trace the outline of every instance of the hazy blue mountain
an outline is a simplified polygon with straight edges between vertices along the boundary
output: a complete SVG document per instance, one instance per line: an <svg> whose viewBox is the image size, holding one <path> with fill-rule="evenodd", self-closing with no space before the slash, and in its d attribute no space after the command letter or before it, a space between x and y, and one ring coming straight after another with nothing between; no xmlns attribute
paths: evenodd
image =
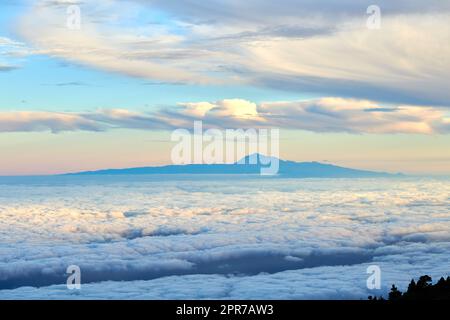
<svg viewBox="0 0 450 320"><path fill-rule="evenodd" d="M269 158L262 155L252 155L257 157L257 164L250 164L249 160L251 156L247 156L238 163L230 164L213 164L209 165L205 164L175 165L171 165L155 167L146 167L119 169L111 169L73 173L70 175L139 175L162 174L260 174L262 167L267 167L266 163ZM333 165L316 162L299 162L279 160L279 168L278 175L285 177L294 177L311 178L315 177L330 178L345 178L368 177L390 177L395 175L387 173L361 170L346 168Z"/></svg>

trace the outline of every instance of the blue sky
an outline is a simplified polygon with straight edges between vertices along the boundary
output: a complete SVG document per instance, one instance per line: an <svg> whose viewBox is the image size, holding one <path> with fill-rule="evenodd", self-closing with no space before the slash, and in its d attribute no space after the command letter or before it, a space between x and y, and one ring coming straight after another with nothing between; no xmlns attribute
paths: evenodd
<svg viewBox="0 0 450 320"><path fill-rule="evenodd" d="M0 74L0 85L8 94L0 97L2 109L27 110L72 111L83 111L95 109L100 107L119 108L131 108L135 110L148 110L160 106L174 105L182 101L214 101L237 96L254 101L262 101L274 99L298 99L298 94L272 89L265 89L252 86L235 86L231 85L213 86L207 86L183 84L162 84L157 81L124 77L116 74L93 70L57 59L41 56L29 58L22 67L12 72Z"/></svg>
<svg viewBox="0 0 450 320"><path fill-rule="evenodd" d="M371 29L367 24L370 15L366 11L371 1L343 1L338 4L329 0L286 0L276 5L268 0L252 0L244 3L236 0L186 1L106 0L94 1L62 0L2 1L0 9L0 143L3 147L0 174L24 174L64 172L70 170L166 163L170 162L170 144L150 141L169 140L171 130L180 126L190 128L195 118L216 127L276 127L282 130L282 157L295 160L327 160L338 164L368 169L443 174L450 174L450 123L448 82L450 73L449 17L450 1L378 1L380 12L380 28ZM67 28L70 5L80 9L81 30ZM98 149L103 152L94 158L75 156L68 150L69 146L81 155ZM257 110L253 117L241 118L247 110ZM209 105L207 113L202 112L205 105Z"/></svg>
<svg viewBox="0 0 450 320"><path fill-rule="evenodd" d="M214 101L238 96L253 101L262 101L274 99L298 99L298 94L282 90L265 88L249 85L236 85L230 84L218 86L212 85L203 86L180 83L169 84L155 79L146 79L129 77L94 69L56 57L51 57L44 55L37 55L24 58L10 58L12 64L21 67L13 72L0 74L0 84L3 91L9 93L0 97L0 110L24 110L75 111L83 111L95 109L102 106L112 108L132 108L138 110L146 110L159 106L174 105L181 101ZM14 30L14 26L21 13L29 7L24 0L16 4L2 4L2 9L0 13L0 28L2 37L7 37L11 39L20 38ZM125 21L124 26L135 27L146 21L154 21L158 23L170 23L162 13L148 13L152 11L143 11L132 17L133 21Z"/></svg>

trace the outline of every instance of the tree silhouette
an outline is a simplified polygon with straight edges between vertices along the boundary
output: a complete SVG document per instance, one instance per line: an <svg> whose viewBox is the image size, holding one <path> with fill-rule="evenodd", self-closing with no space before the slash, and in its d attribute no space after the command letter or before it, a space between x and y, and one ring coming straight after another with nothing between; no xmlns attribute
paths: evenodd
<svg viewBox="0 0 450 320"><path fill-rule="evenodd" d="M391 301L408 300L450 300L450 277L445 278L441 277L437 283L433 285L431 276L425 275L421 276L417 282L413 279L411 281L406 292L402 293L393 283L388 299ZM369 297L369 300L385 300L381 297L379 298L373 297Z"/></svg>
<svg viewBox="0 0 450 320"><path fill-rule="evenodd" d="M420 277L418 282L417 283L417 288L421 290L426 288L432 286L432 278L430 276L426 275Z"/></svg>
<svg viewBox="0 0 450 320"><path fill-rule="evenodd" d="M389 294L389 300L396 301L396 300L400 300L403 294L398 289L395 285L392 285L391 292Z"/></svg>

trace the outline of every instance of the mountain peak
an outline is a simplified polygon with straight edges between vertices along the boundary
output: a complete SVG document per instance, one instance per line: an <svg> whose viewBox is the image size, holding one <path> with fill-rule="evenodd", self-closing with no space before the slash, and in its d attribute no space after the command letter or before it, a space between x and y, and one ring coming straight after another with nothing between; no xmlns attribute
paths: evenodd
<svg viewBox="0 0 450 320"><path fill-rule="evenodd" d="M265 155L260 153L255 153L248 155L238 161L236 164L256 164L267 165L274 161L278 161L281 162L282 160L276 157L270 156Z"/></svg>

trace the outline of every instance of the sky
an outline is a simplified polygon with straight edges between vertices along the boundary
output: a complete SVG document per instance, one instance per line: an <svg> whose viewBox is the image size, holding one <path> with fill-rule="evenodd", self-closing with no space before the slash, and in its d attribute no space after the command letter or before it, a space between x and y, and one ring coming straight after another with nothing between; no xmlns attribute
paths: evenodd
<svg viewBox="0 0 450 320"><path fill-rule="evenodd" d="M7 0L0 3L0 175L50 174L86 170L166 164L170 162L171 132L178 128L192 128L194 120L201 120L211 128L277 128L281 129L280 152L282 158L299 161L322 161L356 168L422 174L450 174L450 24L450 1L386 0L373 1L287 0L280 2L265 0L240 1L236 0L185 1L157 0L25 0L13 1ZM367 9L376 4L380 14Z"/></svg>

